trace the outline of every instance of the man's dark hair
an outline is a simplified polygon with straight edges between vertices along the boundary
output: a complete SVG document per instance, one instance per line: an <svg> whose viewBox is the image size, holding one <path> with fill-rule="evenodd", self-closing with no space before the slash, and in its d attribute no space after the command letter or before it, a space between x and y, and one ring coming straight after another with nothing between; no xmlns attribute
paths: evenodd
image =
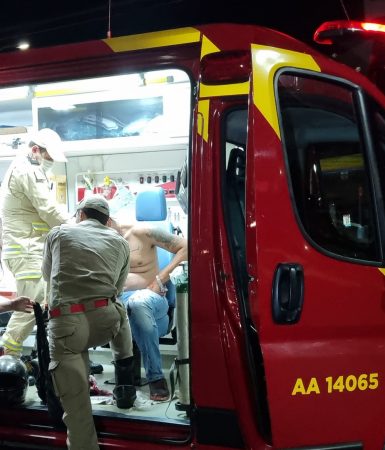
<svg viewBox="0 0 385 450"><path fill-rule="evenodd" d="M98 220L102 225L106 225L109 218L110 217L94 209L90 208L83 208L82 210L84 213L88 218L92 218Z"/></svg>

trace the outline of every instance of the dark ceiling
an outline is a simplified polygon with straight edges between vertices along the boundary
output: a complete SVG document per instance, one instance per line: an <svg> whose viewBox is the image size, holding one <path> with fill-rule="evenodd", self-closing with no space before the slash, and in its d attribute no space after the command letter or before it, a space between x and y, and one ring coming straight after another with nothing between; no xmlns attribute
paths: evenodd
<svg viewBox="0 0 385 450"><path fill-rule="evenodd" d="M277 29L307 42L311 42L313 32L322 21L346 18L346 8L351 18L362 18L362 0L268 0L266 2L259 0L94 0L90 2L82 2L78 0L55 1L39 0L32 2L28 0L6 1L2 7L0 17L0 51L8 51L13 49L21 39L26 39L35 47L95 39L106 38L109 21L109 3L111 3L111 30L113 36L138 33L163 29L217 22L229 22L257 24Z"/></svg>

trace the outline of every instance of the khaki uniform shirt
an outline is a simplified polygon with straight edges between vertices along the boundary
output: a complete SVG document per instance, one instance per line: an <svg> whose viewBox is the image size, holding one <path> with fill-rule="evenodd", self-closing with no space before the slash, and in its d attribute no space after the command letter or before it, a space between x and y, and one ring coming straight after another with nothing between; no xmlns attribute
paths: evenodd
<svg viewBox="0 0 385 450"><path fill-rule="evenodd" d="M125 239L113 229L103 225L95 219L88 219L76 224L66 224L53 228L48 235L45 243L43 259L43 275L45 280L49 282L50 288L48 303L50 309L66 305L93 299L108 298L119 295L123 289L129 269L129 248Z"/></svg>
<svg viewBox="0 0 385 450"><path fill-rule="evenodd" d="M39 165L33 164L24 154L13 161L6 174L1 187L1 195L3 252L2 259L42 256L45 236L51 228L69 220L69 215L60 210L50 189L49 182L43 169Z"/></svg>

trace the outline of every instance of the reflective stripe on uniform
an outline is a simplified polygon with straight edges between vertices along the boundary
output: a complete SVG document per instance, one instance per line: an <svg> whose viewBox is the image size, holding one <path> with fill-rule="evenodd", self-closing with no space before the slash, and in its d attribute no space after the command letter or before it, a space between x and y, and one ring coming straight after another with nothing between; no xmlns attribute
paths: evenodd
<svg viewBox="0 0 385 450"><path fill-rule="evenodd" d="M10 338L4 338L3 336L3 346L8 349L15 352L21 352L22 348L22 343L19 343Z"/></svg>
<svg viewBox="0 0 385 450"><path fill-rule="evenodd" d="M2 250L4 252L2 253L11 254L20 254L21 252L21 245L17 244L13 245L5 245Z"/></svg>
<svg viewBox="0 0 385 450"><path fill-rule="evenodd" d="M35 231L46 232L50 231L50 229L48 225L44 222L32 222L32 226Z"/></svg>
<svg viewBox="0 0 385 450"><path fill-rule="evenodd" d="M29 279L36 279L41 278L43 272L35 270L37 271L24 271L16 272L15 274L15 278L16 280Z"/></svg>

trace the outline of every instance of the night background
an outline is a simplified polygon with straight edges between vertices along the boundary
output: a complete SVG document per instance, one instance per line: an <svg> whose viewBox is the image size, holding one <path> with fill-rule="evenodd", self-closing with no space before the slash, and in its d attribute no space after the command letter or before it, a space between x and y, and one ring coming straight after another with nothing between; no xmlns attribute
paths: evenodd
<svg viewBox="0 0 385 450"><path fill-rule="evenodd" d="M310 43L315 29L324 21L350 18L359 19L370 16L375 17L380 15L378 10L382 8L385 16L385 0L285 0L281 1L221 0L103 0L83 1L79 0L49 1L16 0L3 2L0 18L0 52L12 51L22 39L27 40L32 48L95 39L106 38L109 21L109 3L111 3L111 16L110 20L112 36L140 33L178 27L217 22L247 23L261 25L276 29Z"/></svg>

